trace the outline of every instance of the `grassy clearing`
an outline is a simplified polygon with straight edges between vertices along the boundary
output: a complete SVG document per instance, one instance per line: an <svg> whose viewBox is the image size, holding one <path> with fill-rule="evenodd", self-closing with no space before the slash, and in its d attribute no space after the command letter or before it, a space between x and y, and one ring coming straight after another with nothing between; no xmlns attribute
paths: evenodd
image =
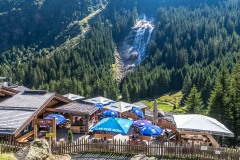
<svg viewBox="0 0 240 160"><path fill-rule="evenodd" d="M180 101L183 95L182 92L174 92L176 93L172 93L166 94L158 98L156 98L157 104L157 108L160 109L161 109L166 112L184 113L185 113L185 108L178 108ZM142 100L142 101L145 105L149 106L150 109L153 109L154 104L154 100ZM174 109L175 106L178 109Z"/></svg>
<svg viewBox="0 0 240 160"><path fill-rule="evenodd" d="M179 106L180 101L183 95L181 91L180 92L172 93L164 95L159 98L158 98L161 102L165 102L170 103L174 105Z"/></svg>

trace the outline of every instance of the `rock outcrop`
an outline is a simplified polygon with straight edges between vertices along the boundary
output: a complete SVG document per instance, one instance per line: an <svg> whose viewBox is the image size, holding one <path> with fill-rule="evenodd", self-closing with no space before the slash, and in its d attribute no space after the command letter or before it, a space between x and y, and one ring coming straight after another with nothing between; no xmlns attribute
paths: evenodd
<svg viewBox="0 0 240 160"><path fill-rule="evenodd" d="M47 141L48 140L42 139L38 139L36 140L30 144L30 146L25 147L16 153L15 152L15 157L19 160L69 160L72 158L68 155L58 155L56 156L51 154L50 147Z"/></svg>

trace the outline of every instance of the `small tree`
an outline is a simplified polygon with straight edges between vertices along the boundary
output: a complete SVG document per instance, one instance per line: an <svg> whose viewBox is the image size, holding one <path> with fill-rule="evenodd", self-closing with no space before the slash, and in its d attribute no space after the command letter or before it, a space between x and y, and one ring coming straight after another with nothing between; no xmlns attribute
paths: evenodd
<svg viewBox="0 0 240 160"><path fill-rule="evenodd" d="M201 95L197 90L196 86L194 85L189 94L185 102L185 104L187 108L187 112L190 113L198 113L196 114L202 113L202 109L203 103L201 97Z"/></svg>
<svg viewBox="0 0 240 160"><path fill-rule="evenodd" d="M71 142L73 141L73 134L71 130L69 130L68 133L68 141Z"/></svg>

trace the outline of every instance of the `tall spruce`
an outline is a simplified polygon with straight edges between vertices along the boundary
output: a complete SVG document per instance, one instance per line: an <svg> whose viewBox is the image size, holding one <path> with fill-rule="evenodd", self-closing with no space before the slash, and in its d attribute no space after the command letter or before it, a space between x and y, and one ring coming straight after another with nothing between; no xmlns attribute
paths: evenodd
<svg viewBox="0 0 240 160"><path fill-rule="evenodd" d="M228 125L235 135L233 139L231 139L232 144L235 146L238 139L238 137L240 134L240 63L238 63L234 68L234 70L231 77L231 81L230 96L229 106L228 113L228 120L227 118Z"/></svg>
<svg viewBox="0 0 240 160"><path fill-rule="evenodd" d="M223 68L219 74L219 75L215 83L215 85L210 97L209 104L208 106L209 110L208 114L212 117L216 118L216 119L225 124L227 123L228 114L229 108L229 98L230 80L230 76L228 70L225 68Z"/></svg>
<svg viewBox="0 0 240 160"><path fill-rule="evenodd" d="M203 113L202 108L203 110L203 103L201 97L201 95L197 90L196 86L194 85L189 94L187 97L186 102L185 100L185 105L187 108L187 112L190 113L194 113L199 114Z"/></svg>
<svg viewBox="0 0 240 160"><path fill-rule="evenodd" d="M123 83L122 96L122 100L128 102L130 102L130 97L128 89L127 83Z"/></svg>

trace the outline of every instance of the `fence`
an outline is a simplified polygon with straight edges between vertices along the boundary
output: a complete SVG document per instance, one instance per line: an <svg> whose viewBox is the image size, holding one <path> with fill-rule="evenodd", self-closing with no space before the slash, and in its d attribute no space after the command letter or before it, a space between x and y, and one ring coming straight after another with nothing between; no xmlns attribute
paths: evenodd
<svg viewBox="0 0 240 160"><path fill-rule="evenodd" d="M89 139L80 139L71 143L66 143L66 142L59 144L52 144L52 152L56 154L70 154L74 153L95 152L107 152L119 154L126 154L130 155L137 154L145 154L149 156L153 156L165 158L178 158L187 157L192 159L196 158L197 159L209 159L240 160L240 154L239 150L226 148L217 148L206 146L196 146L188 144L176 145L175 143L169 142L152 143L148 145L147 144L137 145L131 144L126 141L117 140L107 141L98 140L92 141ZM14 142L4 141L0 141L0 154L11 152L16 152L25 146L25 144L21 144Z"/></svg>
<svg viewBox="0 0 240 160"><path fill-rule="evenodd" d="M21 144L14 141L0 141L0 154L2 154L12 152L16 152L20 150L21 149L27 145L25 144Z"/></svg>
<svg viewBox="0 0 240 160"><path fill-rule="evenodd" d="M214 159L235 160L239 160L240 152L237 150L225 148L215 148L207 146L196 146L188 144L180 145L175 145L175 143L169 142L163 142L146 145L137 145L131 144L127 141L113 140L111 142L97 141L93 142L89 139L82 139L76 141L72 143L68 143L56 144L52 146L53 153L62 154L80 153L89 152L108 152L120 154L145 154L149 156L153 156L165 158L166 157L179 158L186 157L194 159L194 158L199 159Z"/></svg>

